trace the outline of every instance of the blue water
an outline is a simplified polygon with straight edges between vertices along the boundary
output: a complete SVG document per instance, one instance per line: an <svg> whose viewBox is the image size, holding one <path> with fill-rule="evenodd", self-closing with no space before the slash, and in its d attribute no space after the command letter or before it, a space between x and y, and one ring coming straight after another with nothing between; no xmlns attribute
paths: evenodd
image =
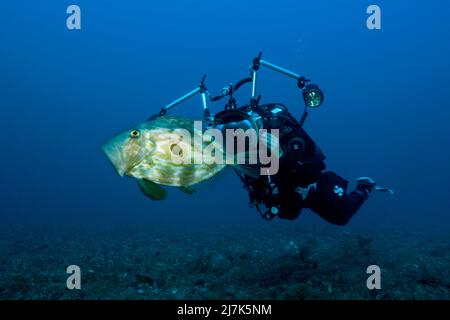
<svg viewBox="0 0 450 320"><path fill-rule="evenodd" d="M163 224L182 229L188 224L213 228L220 224L264 224L257 212L247 206L247 196L232 171L225 172L203 186L192 197L171 189L165 202L151 202L141 194L133 180L118 177L101 152L99 146L118 132L144 120L167 103L195 87L204 73L208 73L207 84L212 93L218 92L227 83L247 76L251 59L261 50L265 59L305 75L323 88L327 99L322 108L312 111L305 128L326 153L328 168L337 172L352 182L358 177L367 175L396 190L395 196L375 194L349 224L381 228L389 226L401 229L428 227L448 229L450 206L448 192L450 177L450 94L448 88L450 77L450 25L447 18L450 5L445 1L374 1L382 8L382 30L372 32L366 28L367 1L184 1L78 1L31 2L23 1L3 2L0 6L0 71L1 225L86 226L137 224L154 225ZM268 70L261 70L259 89L263 102L284 102L298 118L302 109L302 103L294 82ZM66 8L73 2L80 6L82 13L82 30L69 31L66 27ZM199 97L179 107L176 112L183 115L202 117ZM280 223L321 225L327 223L306 210L297 221ZM248 103L248 92L241 91L239 102ZM223 106L219 103L210 107L217 113Z"/></svg>

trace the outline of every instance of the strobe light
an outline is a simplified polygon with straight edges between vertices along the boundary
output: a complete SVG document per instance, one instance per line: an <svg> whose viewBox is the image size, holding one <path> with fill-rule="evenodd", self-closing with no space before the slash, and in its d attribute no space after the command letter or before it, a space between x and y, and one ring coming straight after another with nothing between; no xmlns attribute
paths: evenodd
<svg viewBox="0 0 450 320"><path fill-rule="evenodd" d="M320 106L323 102L324 98L324 95L322 91L317 85L311 84L306 86L305 86L303 90L303 98L306 105L311 108L316 108Z"/></svg>

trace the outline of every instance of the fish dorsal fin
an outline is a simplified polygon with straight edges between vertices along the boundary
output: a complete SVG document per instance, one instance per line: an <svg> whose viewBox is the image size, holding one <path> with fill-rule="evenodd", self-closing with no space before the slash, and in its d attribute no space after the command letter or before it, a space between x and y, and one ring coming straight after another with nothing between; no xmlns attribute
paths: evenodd
<svg viewBox="0 0 450 320"><path fill-rule="evenodd" d="M164 188L157 184L151 181L143 179L138 179L138 184L142 192L149 198L153 200L163 200L166 198L167 194L166 190Z"/></svg>
<svg viewBox="0 0 450 320"><path fill-rule="evenodd" d="M177 129L184 129L190 132L192 132L193 131L194 121L191 119L179 117L178 116L166 115L167 116L162 116L148 123L152 125L150 126L172 129L176 128Z"/></svg>
<svg viewBox="0 0 450 320"><path fill-rule="evenodd" d="M193 187L189 186L181 186L177 188L179 189L179 190L189 195L191 195L195 193L196 191Z"/></svg>

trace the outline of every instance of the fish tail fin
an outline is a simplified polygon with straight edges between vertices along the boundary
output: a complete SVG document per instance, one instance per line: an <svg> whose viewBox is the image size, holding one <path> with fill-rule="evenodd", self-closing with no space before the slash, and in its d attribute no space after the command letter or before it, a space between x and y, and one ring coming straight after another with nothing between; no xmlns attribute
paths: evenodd
<svg viewBox="0 0 450 320"><path fill-rule="evenodd" d="M232 167L238 171L255 179L257 179L260 175L260 167L257 162L258 154L256 150L247 150L234 154L230 157L227 157L226 164ZM230 158L234 161L231 164L229 161Z"/></svg>
<svg viewBox="0 0 450 320"><path fill-rule="evenodd" d="M237 152L230 157L234 160L232 164L228 163L227 164L232 166L238 171L255 179L258 179L261 175L261 166L258 162L259 156L257 148L251 148L244 151ZM269 148L271 153L274 152L279 153L279 140L278 136L267 132L260 135L259 139L261 144Z"/></svg>
<svg viewBox="0 0 450 320"><path fill-rule="evenodd" d="M260 176L260 170L259 166L251 165L234 165L233 168L242 173L245 175L249 176L254 179L258 179Z"/></svg>

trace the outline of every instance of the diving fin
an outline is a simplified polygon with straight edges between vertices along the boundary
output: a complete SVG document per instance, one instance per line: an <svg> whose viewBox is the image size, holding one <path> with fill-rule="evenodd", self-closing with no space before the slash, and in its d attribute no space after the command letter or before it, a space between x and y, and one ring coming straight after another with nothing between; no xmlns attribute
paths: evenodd
<svg viewBox="0 0 450 320"><path fill-rule="evenodd" d="M143 179L138 179L138 184L141 190L146 196L152 200L163 200L166 198L167 194L166 190L164 188L157 184L151 181Z"/></svg>
<svg viewBox="0 0 450 320"><path fill-rule="evenodd" d="M193 187L189 186L181 186L177 188L179 189L179 190L189 195L191 195L195 193L196 191Z"/></svg>
<svg viewBox="0 0 450 320"><path fill-rule="evenodd" d="M394 191L392 189L384 187L375 186L375 191L377 191L386 193L390 193L392 196L394 193Z"/></svg>
<svg viewBox="0 0 450 320"><path fill-rule="evenodd" d="M392 195L395 194L393 190L389 188L383 187L378 186L376 182L371 178L367 177L362 177L357 179L357 184L356 189L360 191L360 192L364 192L367 196L372 190L380 192L389 193Z"/></svg>

